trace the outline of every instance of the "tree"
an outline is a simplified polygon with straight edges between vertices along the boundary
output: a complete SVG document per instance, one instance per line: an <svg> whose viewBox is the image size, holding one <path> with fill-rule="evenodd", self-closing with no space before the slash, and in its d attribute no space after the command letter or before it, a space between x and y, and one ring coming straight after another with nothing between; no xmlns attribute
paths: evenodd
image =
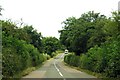
<svg viewBox="0 0 120 80"><path fill-rule="evenodd" d="M2 15L1 11L4 9L0 6L0 15Z"/></svg>
<svg viewBox="0 0 120 80"><path fill-rule="evenodd" d="M29 33L28 33L22 28L20 28L14 24L11 20L0 20L0 23L2 23L2 51L3 52L2 55L2 70L3 78L15 78L19 76L19 77L23 76L20 74L26 69L30 67L39 66L37 65L42 64L43 61L46 60L46 55L45 57L42 53L41 55L39 50L38 52L38 45L36 48L32 43L30 44L31 41L35 41L38 40L38 36L36 38L30 37L32 36L41 35L39 34L35 31L34 33L33 31L33 35ZM30 43L29 41L30 39Z"/></svg>
<svg viewBox="0 0 120 80"><path fill-rule="evenodd" d="M88 51L87 50L91 47L96 46L94 45L99 45L104 42L105 42L105 40L106 34L105 34L103 29L102 29L105 24L106 20L106 17L104 15L100 15L100 13L94 13L94 11L90 11L87 13L82 14L80 18L76 19L77 18L73 17L66 19L66 21L63 21L64 27L62 28L64 29L59 31L60 35L60 42L67 47L69 51L73 51L74 52L78 55L80 55L80 53L84 53Z"/></svg>
<svg viewBox="0 0 120 80"><path fill-rule="evenodd" d="M67 29L68 30L63 30L67 33L72 33L73 31L74 35L72 36L76 35L75 38L72 39L71 36L67 35L67 37L71 38L72 43L69 44L74 47L72 49L73 51L75 47L76 48L75 52L76 51L80 49L88 47L87 48L87 52L86 50L85 54L82 54L79 56L72 54L66 55L64 59L65 62L73 66L76 66L85 69L102 74L104 74L105 77L112 78L120 78L120 57L119 59L120 55L120 29L119 31L120 25L120 21L119 23L120 18L119 14L117 12L113 12L112 15L112 17L107 18L103 15L97 15L97 17L96 18L92 13L92 16L91 17L91 13L85 14L84 14L78 19L83 22L79 24L77 24L81 27L75 28L78 25L76 24L74 25L74 30L71 30L71 32ZM87 44L87 46L83 47L83 44ZM73 45L72 44L73 42L77 44ZM75 60L78 63L74 64ZM63 32L61 32L62 37L63 36ZM74 32L75 30L77 31L76 33ZM72 27L70 23L69 26L71 26ZM73 24L75 23L74 21ZM87 39L86 37L87 34ZM92 17L93 15L94 17ZM79 36L78 34L79 32ZM85 37L85 41L84 39ZM78 30L79 29L81 30Z"/></svg>
<svg viewBox="0 0 120 80"><path fill-rule="evenodd" d="M43 37L42 41L44 49L44 53L46 53L51 56L52 56L52 52L54 52L59 49L61 45L60 44L58 39L54 37Z"/></svg>
<svg viewBox="0 0 120 80"><path fill-rule="evenodd" d="M38 33L37 30L33 30L35 29L31 26L25 25L27 26L24 26L22 30L26 32L27 33L29 38L28 37L28 41L27 39L28 43L32 44L40 51L38 52L42 52L42 44L41 40L42 42L42 37L41 33Z"/></svg>

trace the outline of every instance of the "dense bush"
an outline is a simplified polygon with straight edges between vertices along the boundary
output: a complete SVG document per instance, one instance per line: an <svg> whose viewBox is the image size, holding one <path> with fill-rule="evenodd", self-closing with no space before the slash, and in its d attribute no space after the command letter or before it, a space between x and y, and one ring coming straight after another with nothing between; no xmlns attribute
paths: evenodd
<svg viewBox="0 0 120 80"><path fill-rule="evenodd" d="M67 19L64 21L63 22L64 26L62 30L58 31L60 32L60 41L69 51L74 52L77 54L75 55L80 55L81 53L85 53L89 50L88 49L96 45L101 45L102 42L103 44L106 40L107 36L108 35L104 29L105 24L108 22L110 22L109 18L108 20L107 17L104 15L99 14L101 13L96 13L93 11L89 11L89 12L82 14L79 18L71 17Z"/></svg>
<svg viewBox="0 0 120 80"><path fill-rule="evenodd" d="M80 59L81 63L81 65L80 66L92 71L97 72L103 72L106 65L106 62L105 57L107 56L106 53L103 52L102 48L101 48L97 46L94 47L90 49L89 49L88 53L85 54L87 55L82 55ZM83 64L82 65L82 63L83 63Z"/></svg>
<svg viewBox="0 0 120 80"><path fill-rule="evenodd" d="M99 73L103 73L108 77L119 77L120 73L120 50L119 52L120 48L120 41L116 40L114 40L112 41L108 43L108 42L103 45L101 45L101 47L96 46L90 49L89 50L86 54L82 54L82 55L78 57L78 56L71 54L70 54L66 56L65 55L64 61L69 64L73 66L75 66L85 69L95 72Z"/></svg>
<svg viewBox="0 0 120 80"><path fill-rule="evenodd" d="M2 44L3 44L3 48L2 49L3 53L2 58L3 56L2 60L3 58L2 62L3 70L2 69L3 73L3 76L6 77L16 77L13 75L18 74L22 71L28 68L29 67L36 66L42 63L45 59L43 55L39 53L39 52L33 45L29 44L28 44L24 41L16 39L12 37L3 37L3 41L4 40Z"/></svg>
<svg viewBox="0 0 120 80"><path fill-rule="evenodd" d="M106 51L107 57L107 61L108 59L107 66L105 69L105 71L107 75L107 76L114 77L120 77L119 74L120 76L120 41L112 41L112 42L106 45L106 50L107 48L108 54ZM108 46L109 46L109 47L108 48Z"/></svg>
<svg viewBox="0 0 120 80"><path fill-rule="evenodd" d="M61 46L59 40L57 38L53 37L43 37L42 41L43 45L43 52L48 54L48 56L49 54L51 58L52 57L56 55L55 51L56 53L56 50L59 50Z"/></svg>
<svg viewBox="0 0 120 80"><path fill-rule="evenodd" d="M89 50L87 54L85 55L89 57L87 58L89 58L93 59L89 61L92 61L90 65L88 65L94 68L88 69L96 72L102 72L106 73L106 76L111 77L116 77L120 75L120 50L119 52L120 47L119 44L120 46L120 41L112 40L114 41L112 41L109 43L107 43L103 45L100 47L95 47Z"/></svg>
<svg viewBox="0 0 120 80"><path fill-rule="evenodd" d="M0 22L2 25L2 54L3 52L2 58L3 56L2 65L3 63L2 67L3 77L7 78L11 77L15 77L19 75L23 71L31 67L35 67L41 64L42 64L42 62L56 55L55 51L61 48L59 47L61 46L58 39L54 37L42 37L41 33L39 33L31 26L25 25L22 27L17 26L16 23L15 23L10 20L0 20ZM47 53L46 55L42 53Z"/></svg>
<svg viewBox="0 0 120 80"><path fill-rule="evenodd" d="M66 25L62 28L64 29L60 31L60 40L62 44L66 46L69 50L74 52L77 54L73 55L69 55L65 56L65 62L73 66L77 66L81 68L83 68L89 70L93 72L102 73L106 75L104 76L111 77L120 77L120 24L120 17L119 12L112 12L112 17L107 18L107 17L98 13L90 12L89 12L81 15L81 17L77 19L74 17L73 17L66 19L66 21L62 22ZM72 62L72 61L76 61L76 64ZM80 55L78 59L77 56L77 55Z"/></svg>
<svg viewBox="0 0 120 80"><path fill-rule="evenodd" d="M80 57L78 56L73 55L75 54L70 54L64 57L64 61L72 66L74 66L78 67L79 65L79 63L80 59L79 61Z"/></svg>
<svg viewBox="0 0 120 80"><path fill-rule="evenodd" d="M2 24L2 29L3 27L2 32L2 71L3 77L7 78L20 76L19 77L22 75L19 76L20 73L25 70L31 67L34 67L39 65L43 63L42 62L46 60L46 56L44 56L44 55L40 53L40 47L38 51L38 47L34 46L34 44L29 44L31 43L26 41L29 41L33 38L27 38L31 35L29 33L23 32L25 31L19 28L14 24L10 21L1 21L0 19L0 21ZM37 36L36 41L38 37L39 39L40 37L41 36ZM40 44L39 46L41 46Z"/></svg>

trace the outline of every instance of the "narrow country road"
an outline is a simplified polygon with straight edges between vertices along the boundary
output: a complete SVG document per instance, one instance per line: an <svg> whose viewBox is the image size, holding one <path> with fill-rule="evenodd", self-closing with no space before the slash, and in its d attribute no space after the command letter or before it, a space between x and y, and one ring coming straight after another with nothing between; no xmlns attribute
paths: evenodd
<svg viewBox="0 0 120 80"><path fill-rule="evenodd" d="M61 78L63 80L67 80L67 78L97 78L93 76L88 74L75 69L73 69L67 66L65 66L63 62L62 63L65 54L60 54L58 55L53 59L53 58L49 60L40 68L39 69L32 72L28 75L23 77L24 78L45 78L43 79L48 78L58 78L56 79Z"/></svg>

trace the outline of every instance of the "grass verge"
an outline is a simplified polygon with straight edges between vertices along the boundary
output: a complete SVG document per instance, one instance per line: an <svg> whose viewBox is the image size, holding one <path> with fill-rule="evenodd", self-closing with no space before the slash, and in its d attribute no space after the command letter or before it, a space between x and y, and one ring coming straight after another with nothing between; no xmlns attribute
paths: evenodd
<svg viewBox="0 0 120 80"><path fill-rule="evenodd" d="M35 67L31 67L29 68L28 68L21 73L22 76L28 75L29 73L37 69Z"/></svg>
<svg viewBox="0 0 120 80"><path fill-rule="evenodd" d="M107 78L103 75L105 74L93 72L89 70L83 69L79 67L75 67L68 64L63 61L63 62L65 65L74 69L76 69L82 72L84 72L94 76L98 78Z"/></svg>

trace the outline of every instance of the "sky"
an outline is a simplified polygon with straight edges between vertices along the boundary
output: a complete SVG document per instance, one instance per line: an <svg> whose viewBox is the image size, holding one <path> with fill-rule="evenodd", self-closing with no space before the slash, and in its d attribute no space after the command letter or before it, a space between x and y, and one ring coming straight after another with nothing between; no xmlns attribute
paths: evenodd
<svg viewBox="0 0 120 80"><path fill-rule="evenodd" d="M60 23L64 21L69 17L74 17L78 18L82 15L81 14L88 12L89 11L101 12L100 13L105 15L107 16L111 16L111 12L114 11L118 10L118 3L120 0L0 0L0 4L4 10L2 11L2 15L1 19L12 19L12 21L19 22L21 21L21 17L22 18L22 22L29 25L33 25L34 28L39 32L41 32L44 37L48 37L50 36L54 37L59 38L59 35L58 30L61 30L63 26L63 25Z"/></svg>

